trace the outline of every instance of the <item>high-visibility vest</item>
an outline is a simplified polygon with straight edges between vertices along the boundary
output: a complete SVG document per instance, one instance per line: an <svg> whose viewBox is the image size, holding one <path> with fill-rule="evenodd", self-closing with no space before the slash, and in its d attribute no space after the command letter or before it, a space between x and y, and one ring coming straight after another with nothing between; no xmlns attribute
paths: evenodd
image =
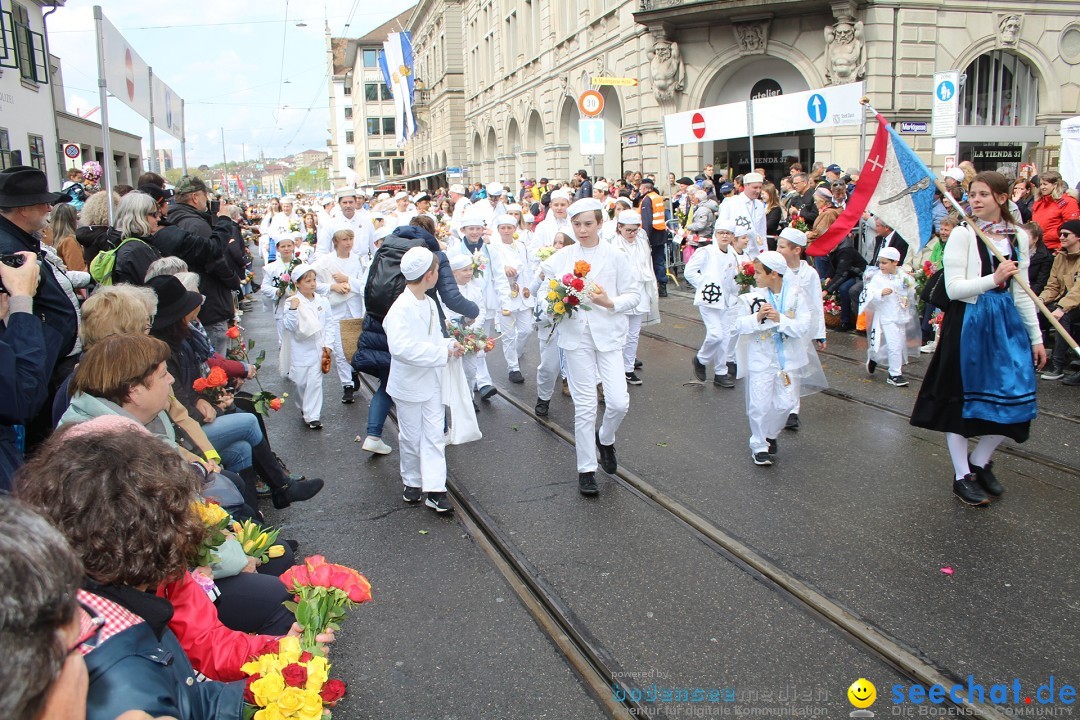
<svg viewBox="0 0 1080 720"><path fill-rule="evenodd" d="M664 204L661 196L654 191L647 194L645 197L650 199L653 216L652 219L652 226L654 230L663 230L667 229L667 225Z"/></svg>

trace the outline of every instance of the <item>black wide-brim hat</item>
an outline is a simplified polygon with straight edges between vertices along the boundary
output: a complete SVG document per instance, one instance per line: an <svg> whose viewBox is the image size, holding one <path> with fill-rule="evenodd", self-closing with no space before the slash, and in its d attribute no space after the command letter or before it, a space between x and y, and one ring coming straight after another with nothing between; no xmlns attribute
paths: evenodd
<svg viewBox="0 0 1080 720"><path fill-rule="evenodd" d="M57 204L68 202L71 198L67 193L53 193L48 190L48 179L45 173L36 168L21 165L11 167L0 171L0 207L16 208L46 203L51 204Z"/></svg>
<svg viewBox="0 0 1080 720"><path fill-rule="evenodd" d="M156 293L158 300L157 314L152 325L152 329L159 330L177 323L203 303L203 296L199 293L188 291L180 281L174 276L158 276L150 279L146 284Z"/></svg>

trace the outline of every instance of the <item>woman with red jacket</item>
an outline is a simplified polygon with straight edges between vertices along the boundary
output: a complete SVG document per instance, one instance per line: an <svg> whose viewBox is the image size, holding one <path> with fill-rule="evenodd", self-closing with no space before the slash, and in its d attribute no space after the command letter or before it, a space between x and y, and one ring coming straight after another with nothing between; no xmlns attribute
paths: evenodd
<svg viewBox="0 0 1080 720"><path fill-rule="evenodd" d="M1032 221L1038 224L1043 232L1043 239L1047 248L1055 253L1060 246L1058 231L1062 223L1071 220L1080 219L1080 208L1076 199L1065 193L1066 189L1060 173L1049 171L1040 175L1039 198L1034 203L1032 209Z"/></svg>

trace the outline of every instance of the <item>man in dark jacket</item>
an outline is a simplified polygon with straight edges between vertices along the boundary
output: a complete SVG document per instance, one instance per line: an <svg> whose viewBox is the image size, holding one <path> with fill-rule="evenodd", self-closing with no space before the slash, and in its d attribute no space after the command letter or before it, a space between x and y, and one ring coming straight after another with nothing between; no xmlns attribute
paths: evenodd
<svg viewBox="0 0 1080 720"><path fill-rule="evenodd" d="M579 169L575 175L581 182L577 189L574 196L574 200L593 197L593 185L589 178L588 173L585 169Z"/></svg>
<svg viewBox="0 0 1080 720"><path fill-rule="evenodd" d="M0 171L0 253L32 252L39 257L39 262L45 261L40 242L40 233L47 225L52 206L68 200L67 194L48 192L46 175L42 171L26 166L16 166ZM52 272L44 272L33 298L33 313L44 321L44 329L46 350L45 363L51 377L59 359L65 358L74 346L78 329L77 311Z"/></svg>
<svg viewBox="0 0 1080 720"><path fill-rule="evenodd" d="M658 291L659 297L667 297L667 277L666 256L667 246L669 238L666 226L662 229L655 228L655 220L660 214L665 211L663 198L655 192L653 178L644 178L639 185L641 196L640 209L642 221L641 228L645 230L649 242L654 271L658 284Z"/></svg>
<svg viewBox="0 0 1080 720"><path fill-rule="evenodd" d="M228 344L225 334L235 316L233 300L233 292L240 289L242 278L238 277L226 260L226 251L235 223L230 216L232 205L222 205L215 221L208 212L209 190L200 177L184 176L175 188L175 201L167 216L168 223L173 226L205 240L213 240L217 246L213 260L200 275L200 291L206 298L199 317L215 350L224 355L227 350Z"/></svg>

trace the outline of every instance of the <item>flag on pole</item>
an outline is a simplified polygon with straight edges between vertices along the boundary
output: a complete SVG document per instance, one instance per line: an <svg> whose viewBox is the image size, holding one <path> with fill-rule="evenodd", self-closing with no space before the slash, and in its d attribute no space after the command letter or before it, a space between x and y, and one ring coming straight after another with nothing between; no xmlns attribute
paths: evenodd
<svg viewBox="0 0 1080 720"><path fill-rule="evenodd" d="M414 60L410 33L406 32L389 33L387 40L383 44L384 51L380 63L384 78L393 95L396 113L396 122L397 146L402 146L416 133L415 120L413 112L414 85L413 70Z"/></svg>
<svg viewBox="0 0 1080 720"><path fill-rule="evenodd" d="M278 178L279 192L280 196L283 197L286 195L285 188L282 180L280 177Z"/></svg>
<svg viewBox="0 0 1080 720"><path fill-rule="evenodd" d="M859 221L864 211L868 211L882 220L909 242L918 239L920 249L927 243L933 231L932 214L935 188L933 174L905 141L882 116L877 114L878 128L871 148L855 188L844 210L824 234L810 245L806 254L820 256L828 254L842 241Z"/></svg>

